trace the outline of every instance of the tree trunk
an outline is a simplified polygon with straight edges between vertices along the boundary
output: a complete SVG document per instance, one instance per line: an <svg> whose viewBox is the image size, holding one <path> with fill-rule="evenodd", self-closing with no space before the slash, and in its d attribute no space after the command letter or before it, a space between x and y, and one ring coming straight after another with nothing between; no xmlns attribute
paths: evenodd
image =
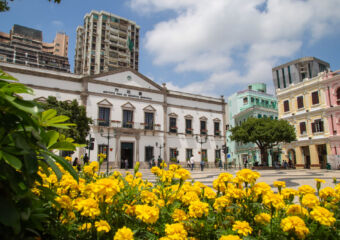
<svg viewBox="0 0 340 240"><path fill-rule="evenodd" d="M265 166L268 166L268 156L267 149L265 148L260 148L261 156L261 164Z"/></svg>

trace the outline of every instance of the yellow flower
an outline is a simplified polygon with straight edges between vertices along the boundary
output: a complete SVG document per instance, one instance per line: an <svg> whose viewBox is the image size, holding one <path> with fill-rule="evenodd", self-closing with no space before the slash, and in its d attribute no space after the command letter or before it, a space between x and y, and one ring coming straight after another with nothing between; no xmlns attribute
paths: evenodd
<svg viewBox="0 0 340 240"><path fill-rule="evenodd" d="M290 215L301 216L301 217L309 215L308 214L308 213L307 209L306 209L300 205L296 204L292 204L294 205L289 205L286 211L287 214Z"/></svg>
<svg viewBox="0 0 340 240"><path fill-rule="evenodd" d="M72 199L67 195L62 195L61 197L57 197L56 196L55 201L60 204L60 207L64 209L68 209L71 210L72 208Z"/></svg>
<svg viewBox="0 0 340 240"><path fill-rule="evenodd" d="M309 232L309 230L306 226L304 221L299 217L295 216L291 216L287 217L282 220L280 225L284 232L288 232L295 233L298 237L300 239L304 239Z"/></svg>
<svg viewBox="0 0 340 240"><path fill-rule="evenodd" d="M91 198L87 198L89 199L76 199L75 202L75 206L74 206L77 211L81 211L81 215L92 218L94 218L100 214L99 206L98 205L97 201Z"/></svg>
<svg viewBox="0 0 340 240"><path fill-rule="evenodd" d="M278 187L285 188L286 187L286 183L283 181L274 181L273 185L275 186L273 187Z"/></svg>
<svg viewBox="0 0 340 240"><path fill-rule="evenodd" d="M271 207L271 206L278 210L279 209L281 209L285 207L285 202L284 204L283 198L280 194L268 193L267 194L263 196L263 201L262 201L267 207Z"/></svg>
<svg viewBox="0 0 340 240"><path fill-rule="evenodd" d="M235 221L235 222L232 227L232 230L237 232L239 234L245 236L247 236L252 233L252 229L253 230L250 226L248 222L244 221Z"/></svg>
<svg viewBox="0 0 340 240"><path fill-rule="evenodd" d="M208 198L209 199L214 199L216 196L217 195L215 191L208 187L204 188L204 197Z"/></svg>
<svg viewBox="0 0 340 240"><path fill-rule="evenodd" d="M103 220L99 220L101 221L96 221L95 224L95 226L97 230L97 232L102 232L100 231L108 232L112 229L111 228L107 221Z"/></svg>
<svg viewBox="0 0 340 240"><path fill-rule="evenodd" d="M265 213L259 213L261 214L257 214L254 218L255 222L261 224L265 225L266 224L270 222L271 218L271 216L269 214Z"/></svg>
<svg viewBox="0 0 340 240"><path fill-rule="evenodd" d="M136 217L146 223L152 224L156 222L158 220L159 216L159 211L158 207L151 206L145 205L136 205L135 207L135 211Z"/></svg>
<svg viewBox="0 0 340 240"><path fill-rule="evenodd" d="M256 196L263 195L271 191L271 187L266 183L262 182L259 182L254 185L252 189Z"/></svg>
<svg viewBox="0 0 340 240"><path fill-rule="evenodd" d="M118 229L118 230L115 234L114 236L114 240L131 240L135 239L133 237L133 233L130 228L128 228L124 226L123 228Z"/></svg>
<svg viewBox="0 0 340 240"><path fill-rule="evenodd" d="M71 162L72 161L72 157L68 156L67 155L64 159L67 161Z"/></svg>
<svg viewBox="0 0 340 240"><path fill-rule="evenodd" d="M83 230L89 231L91 229L92 225L91 223L83 223L85 224L81 224L83 225L79 227L81 228L78 229Z"/></svg>
<svg viewBox="0 0 340 240"><path fill-rule="evenodd" d="M164 159L161 164L160 163L161 168L166 168L167 166L167 165L164 161Z"/></svg>
<svg viewBox="0 0 340 240"><path fill-rule="evenodd" d="M308 208L312 208L318 205L319 205L319 201L317 197L313 194L307 194L303 196L302 201L302 205L308 207Z"/></svg>
<svg viewBox="0 0 340 240"><path fill-rule="evenodd" d="M317 221L321 224L327 226L331 226L335 223L336 219L333 216L334 214L325 208L319 206L315 206L311 212L310 211L311 218Z"/></svg>
<svg viewBox="0 0 340 240"><path fill-rule="evenodd" d="M219 240L241 240L241 238L237 235L223 235L225 236L221 236Z"/></svg>
<svg viewBox="0 0 340 240"><path fill-rule="evenodd" d="M236 175L240 180L240 181L248 183L255 183L256 179L260 177L260 174L257 172L253 171L249 169L242 169L242 170L237 172Z"/></svg>
<svg viewBox="0 0 340 240"><path fill-rule="evenodd" d="M231 203L231 200L226 196L222 196L217 198L216 198L214 203L213 205L214 209L218 212L222 212L223 209Z"/></svg>
<svg viewBox="0 0 340 240"><path fill-rule="evenodd" d="M325 200L329 197L335 197L335 192L333 188L329 187L327 187L323 188L322 190L320 190L319 194L320 198Z"/></svg>
<svg viewBox="0 0 340 240"><path fill-rule="evenodd" d="M190 191L186 193L182 196L181 201L186 205L188 205L193 202L198 201L199 201L199 197L196 192L192 191Z"/></svg>
<svg viewBox="0 0 340 240"><path fill-rule="evenodd" d="M228 173L221 173L216 180L213 181L213 188L224 193L227 188L227 183L232 181L233 175L232 175Z"/></svg>
<svg viewBox="0 0 340 240"><path fill-rule="evenodd" d="M179 170L180 166L176 164L173 164L169 165L169 170L175 172L178 168Z"/></svg>
<svg viewBox="0 0 340 240"><path fill-rule="evenodd" d="M313 194L315 193L315 189L308 185L302 185L302 186L298 188L299 194L301 195L310 194L308 193Z"/></svg>
<svg viewBox="0 0 340 240"><path fill-rule="evenodd" d="M315 179L315 181L321 183L325 183L325 180L321 179Z"/></svg>
<svg viewBox="0 0 340 240"><path fill-rule="evenodd" d="M126 214L130 216L134 216L135 214L135 206L133 205L124 204L123 206L123 210Z"/></svg>
<svg viewBox="0 0 340 240"><path fill-rule="evenodd" d="M174 178L176 178L180 179L184 181L191 177L191 175L189 171L185 169L181 168L180 168L176 170L175 173Z"/></svg>
<svg viewBox="0 0 340 240"><path fill-rule="evenodd" d="M175 209L172 215L172 220L173 218L174 222L177 222L186 221L188 218L186 214L183 210L179 209Z"/></svg>
<svg viewBox="0 0 340 240"><path fill-rule="evenodd" d="M157 201L158 199L156 195L152 192L145 190L144 189L141 193L141 198L142 202L147 204L152 203L158 202Z"/></svg>
<svg viewBox="0 0 340 240"><path fill-rule="evenodd" d="M136 178L142 178L142 173L141 172L137 172L135 175Z"/></svg>
<svg viewBox="0 0 340 240"><path fill-rule="evenodd" d="M209 210L209 206L208 203L203 202L199 201L195 201L191 203L189 207L189 216L195 218L200 218L200 217L208 215Z"/></svg>
<svg viewBox="0 0 340 240"><path fill-rule="evenodd" d="M298 191L294 189L288 188L284 188L286 189L282 189L281 194L282 195L284 199L288 199L292 198L293 199L295 195L298 195Z"/></svg>
<svg viewBox="0 0 340 240"><path fill-rule="evenodd" d="M99 163L95 161L93 163L92 161L89 165L85 165L83 169L83 172L90 177L91 177L97 172L98 172L99 167Z"/></svg>
<svg viewBox="0 0 340 240"><path fill-rule="evenodd" d="M186 240L187 238L187 232L184 228L183 224L181 223L177 223L173 224L166 224L165 229L165 231L167 239L176 240Z"/></svg>

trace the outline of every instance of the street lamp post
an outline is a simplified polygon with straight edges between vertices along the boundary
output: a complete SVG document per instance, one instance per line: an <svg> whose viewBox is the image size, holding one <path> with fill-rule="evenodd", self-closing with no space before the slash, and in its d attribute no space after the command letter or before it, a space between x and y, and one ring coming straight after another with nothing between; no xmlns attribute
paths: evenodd
<svg viewBox="0 0 340 240"><path fill-rule="evenodd" d="M203 160L202 147L203 144L207 142L207 137L205 134L204 139L201 134L199 139L198 135L196 135L196 140L201 146L200 150L201 154L201 161Z"/></svg>
<svg viewBox="0 0 340 240"><path fill-rule="evenodd" d="M159 143L157 142L155 143L156 147L159 147L160 151L159 152L159 159L161 156L161 152L162 148L166 147L165 146L165 143L161 144L157 144ZM159 145L160 146L158 146L158 145Z"/></svg>
<svg viewBox="0 0 340 240"><path fill-rule="evenodd" d="M108 175L109 172L109 150L110 152L109 144L109 140L112 138L114 138L114 133L113 131L111 136L110 132L110 128L107 128L107 135L104 135L104 131L102 128L100 131L100 135L103 137L107 138L107 154L106 158L107 162L107 167L106 171Z"/></svg>

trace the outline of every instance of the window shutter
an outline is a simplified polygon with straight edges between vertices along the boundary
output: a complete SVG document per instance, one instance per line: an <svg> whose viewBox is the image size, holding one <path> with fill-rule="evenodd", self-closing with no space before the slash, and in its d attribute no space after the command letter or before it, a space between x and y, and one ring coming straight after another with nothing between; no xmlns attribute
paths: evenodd
<svg viewBox="0 0 340 240"><path fill-rule="evenodd" d="M303 96L299 96L298 98L297 96L297 104L299 109L304 107L303 100Z"/></svg>
<svg viewBox="0 0 340 240"><path fill-rule="evenodd" d="M289 101L287 100L285 101L284 102L284 112L288 112L289 110Z"/></svg>
<svg viewBox="0 0 340 240"><path fill-rule="evenodd" d="M300 122L300 134L304 134L302 133L306 132L306 126L305 122Z"/></svg>
<svg viewBox="0 0 340 240"><path fill-rule="evenodd" d="M314 92L312 94L312 104L315 105L313 104L318 104L319 102L319 100L318 91Z"/></svg>
<svg viewBox="0 0 340 240"><path fill-rule="evenodd" d="M315 133L315 123L311 123L312 133Z"/></svg>

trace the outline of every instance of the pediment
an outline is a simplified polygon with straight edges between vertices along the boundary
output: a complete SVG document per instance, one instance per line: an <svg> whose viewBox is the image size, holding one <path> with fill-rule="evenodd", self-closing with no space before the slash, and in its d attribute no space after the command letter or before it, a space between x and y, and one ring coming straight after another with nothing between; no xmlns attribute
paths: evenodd
<svg viewBox="0 0 340 240"><path fill-rule="evenodd" d="M201 121L207 121L207 118L204 116L203 116L199 118Z"/></svg>
<svg viewBox="0 0 340 240"><path fill-rule="evenodd" d="M39 98L35 98L34 101L38 102L45 103L47 102L47 98L43 97L37 97Z"/></svg>
<svg viewBox="0 0 340 240"><path fill-rule="evenodd" d="M97 103L97 105L106 106L111 106L109 107L114 106L106 99L105 99L101 100L101 101Z"/></svg>
<svg viewBox="0 0 340 240"><path fill-rule="evenodd" d="M222 121L218 118L213 119L214 122L218 122Z"/></svg>
<svg viewBox="0 0 340 240"><path fill-rule="evenodd" d="M143 108L144 111L149 112L155 112L156 110L153 106L149 105L147 107Z"/></svg>
<svg viewBox="0 0 340 240"><path fill-rule="evenodd" d="M172 112L173 113L168 114L169 117L178 117L178 115L177 114Z"/></svg>
<svg viewBox="0 0 340 240"><path fill-rule="evenodd" d="M110 72L93 76L93 80L96 80L108 82L117 84L129 86L132 88L134 87L155 90L162 90L162 87L150 79L136 71L128 69L120 69L122 70L117 70Z"/></svg>
<svg viewBox="0 0 340 240"><path fill-rule="evenodd" d="M136 108L129 102L126 103L121 106L123 109L129 110L133 110Z"/></svg>
<svg viewBox="0 0 340 240"><path fill-rule="evenodd" d="M187 119L193 119L193 116L189 114L187 115L185 115L184 118Z"/></svg>

